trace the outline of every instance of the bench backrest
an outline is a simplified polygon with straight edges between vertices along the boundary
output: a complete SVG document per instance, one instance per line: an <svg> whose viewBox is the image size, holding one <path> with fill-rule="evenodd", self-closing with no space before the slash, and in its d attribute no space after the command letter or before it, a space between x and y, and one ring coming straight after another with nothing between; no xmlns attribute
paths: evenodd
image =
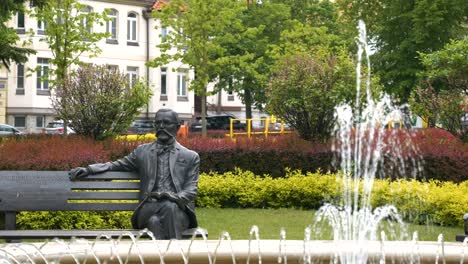
<svg viewBox="0 0 468 264"><path fill-rule="evenodd" d="M91 210L102 211L131 211L135 209L138 202L139 187L138 174L129 172L108 172L87 177L83 180L73 182L69 180L68 171L0 171L0 211L87 211Z"/></svg>

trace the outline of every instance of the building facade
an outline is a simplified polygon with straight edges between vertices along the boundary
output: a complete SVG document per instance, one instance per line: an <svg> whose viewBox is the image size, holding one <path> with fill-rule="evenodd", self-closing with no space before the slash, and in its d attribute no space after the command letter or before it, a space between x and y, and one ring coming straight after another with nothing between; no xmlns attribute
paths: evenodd
<svg viewBox="0 0 468 264"><path fill-rule="evenodd" d="M175 61L161 67L155 68L146 66L146 62L152 60L160 55L159 50L156 46L160 43L161 37L168 33L168 29L157 27L159 23L150 17L150 12L161 0L154 2L150 0L81 0L82 4L86 5L86 10L101 13L106 9L110 10L109 16L110 20L103 25L94 25L92 30L98 32L108 32L110 37L102 40L97 44L102 51L97 57L90 58L86 53L79 58L84 63L104 64L117 68L131 78L136 76L145 78L154 93L146 109L142 109L139 119L153 118L156 111L161 108L170 108L176 110L187 125L197 114L195 107L196 101L194 92L189 90L190 80L194 78L194 73L188 65ZM4 68L0 68L0 123L8 123L28 133L40 133L46 124L56 118L50 99L51 92L49 83L41 79L50 66L49 61L53 56L47 44L39 40L44 36L45 25L33 17L26 14L16 14L8 26L14 27L22 40L31 40L29 46L38 52L30 56L26 64L12 64L9 71ZM213 114L217 111L228 112L240 118L245 118L245 109L240 99L234 94L223 91L221 93L207 98L209 114ZM258 111L254 111L254 115L262 116ZM33 36L25 33L33 31Z"/></svg>

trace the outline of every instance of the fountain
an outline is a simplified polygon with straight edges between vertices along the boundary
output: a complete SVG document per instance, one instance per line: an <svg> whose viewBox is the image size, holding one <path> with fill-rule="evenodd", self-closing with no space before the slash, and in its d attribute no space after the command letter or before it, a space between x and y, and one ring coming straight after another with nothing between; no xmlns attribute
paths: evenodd
<svg viewBox="0 0 468 264"><path fill-rule="evenodd" d="M117 240L102 234L93 241L81 239L74 239L67 241L57 239L39 243L13 243L0 245L0 263L168 263L324 263L464 263L468 258L468 237L461 243L445 242L441 234L435 242L418 241L417 232L410 238L405 230L405 226L395 206L388 205L372 209L370 204L373 182L384 152L388 150L383 125L392 120L402 118L399 109L392 104L389 96L382 96L378 102L373 100L370 90L370 63L364 22L360 21L359 26L356 109L363 109L355 112L349 105L341 105L336 108L337 123L335 132L336 140L333 146L335 151L341 154L339 159L341 171L339 180L343 187L341 200L335 205L326 204L318 210L314 226L305 228L303 240L287 240L286 230L280 230L279 240L260 240L260 231L256 225L252 227L248 240L231 240L229 232L223 232L217 240L208 240L201 231L203 238L186 240L156 240L150 231L142 230L138 236L123 232ZM360 86L361 80L361 61L364 51L367 57L366 102L361 102ZM313 240L314 232L320 231L320 223L332 226L334 239L330 241ZM402 231L389 234L379 231L380 224L387 219L393 230ZM411 162L415 169L414 174L418 172L420 163L414 158ZM391 146L396 147L404 144L392 142ZM146 233L151 239L141 239ZM403 162L403 159L393 161L397 164ZM402 149L391 149L399 154Z"/></svg>

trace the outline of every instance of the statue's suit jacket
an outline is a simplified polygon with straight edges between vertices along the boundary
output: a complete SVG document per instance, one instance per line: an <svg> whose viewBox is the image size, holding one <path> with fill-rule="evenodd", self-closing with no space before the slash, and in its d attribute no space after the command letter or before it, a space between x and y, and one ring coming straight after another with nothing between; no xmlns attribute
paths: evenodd
<svg viewBox="0 0 468 264"><path fill-rule="evenodd" d="M92 165L88 166L92 174L108 171L136 171L140 177L140 197L139 195L140 204L133 214L132 219L132 226L137 229L136 220L140 206L151 196L148 195L152 192L156 182L157 166L157 156L158 154L156 149L157 143L152 143L144 144L139 146L131 153L127 156L116 161ZM170 152L169 160L171 177L178 196L185 202L185 210L190 220L189 228L197 227L197 220L194 211L194 200L197 196L197 192L199 175L199 167L200 159L197 153L184 147L175 141L174 147Z"/></svg>

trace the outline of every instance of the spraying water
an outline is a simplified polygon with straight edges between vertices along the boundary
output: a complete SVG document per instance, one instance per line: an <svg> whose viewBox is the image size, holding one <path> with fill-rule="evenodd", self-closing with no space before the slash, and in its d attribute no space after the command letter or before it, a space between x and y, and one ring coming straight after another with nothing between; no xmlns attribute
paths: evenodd
<svg viewBox="0 0 468 264"><path fill-rule="evenodd" d="M349 251L343 251L338 256L340 263L367 263L367 242L378 240L379 227L384 220L391 219L390 223L404 229L404 224L395 206L388 205L372 209L371 202L371 195L375 177L379 169L383 168L384 157L386 152L391 151L394 158L393 164L401 165L401 175L406 172L404 164L407 158L402 155L410 150L414 151L414 147L408 147L407 140L401 143L401 137L393 137L392 133L384 126L392 121L404 119L399 107L393 105L391 98L387 95L381 95L378 100L374 100L371 90L371 72L369 55L370 49L367 43L366 28L363 21L359 21L358 27L359 35L357 42L358 47L356 73L356 96L354 109L348 104L338 105L335 110L336 123L334 133L333 151L338 155L339 166L341 171L338 178L342 187L342 196L337 205L325 204L318 212L316 222L327 222L333 228L333 236L335 241L350 240L357 246L357 250ZM363 55L366 55L367 73L365 77L365 89L361 89L361 81L364 77L362 71ZM415 175L419 170L419 166L412 166L416 169L411 176ZM365 90L365 94L361 94L361 90ZM386 236L382 234L382 239Z"/></svg>

